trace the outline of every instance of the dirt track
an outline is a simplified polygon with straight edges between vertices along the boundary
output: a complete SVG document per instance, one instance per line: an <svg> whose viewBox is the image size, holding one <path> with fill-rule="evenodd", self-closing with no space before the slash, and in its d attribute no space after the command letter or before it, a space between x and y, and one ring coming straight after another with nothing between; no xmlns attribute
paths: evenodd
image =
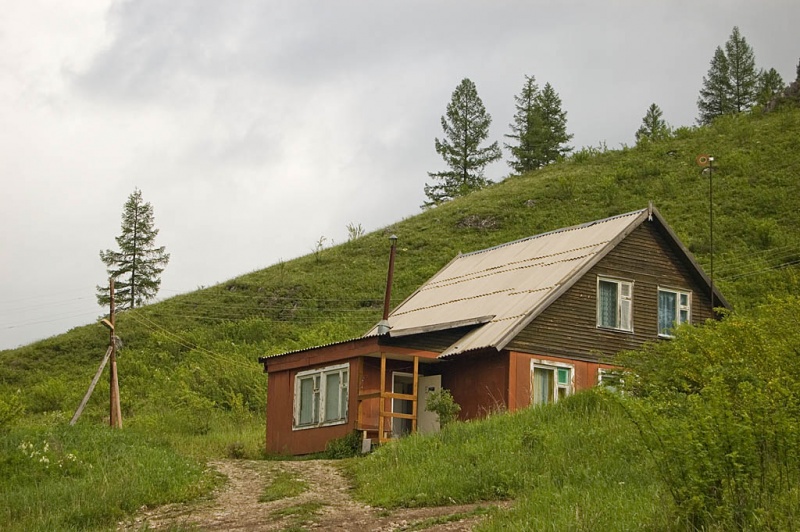
<svg viewBox="0 0 800 532"><path fill-rule="evenodd" d="M368 506L353 500L346 481L329 460L271 462L267 461L225 460L210 462L211 466L227 477L228 481L214 494L212 499L189 504L178 504L143 510L133 519L120 525L119 530L172 530L185 528L206 531L300 530L304 529L389 532L410 529L432 531L467 531L480 521L481 516L469 515L481 505L469 505L397 510L389 511ZM298 496L270 502L258 502L259 497L273 476L283 470L307 482L309 488ZM452 516L452 521L444 522L447 516Z"/></svg>

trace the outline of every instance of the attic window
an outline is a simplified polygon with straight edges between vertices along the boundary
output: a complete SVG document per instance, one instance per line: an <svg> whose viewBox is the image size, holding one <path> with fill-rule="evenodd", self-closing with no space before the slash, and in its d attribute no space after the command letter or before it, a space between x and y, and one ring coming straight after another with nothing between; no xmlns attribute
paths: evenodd
<svg viewBox="0 0 800 532"><path fill-rule="evenodd" d="M606 278L598 277L597 288L597 327L633 332L632 324L633 282Z"/></svg>
<svg viewBox="0 0 800 532"><path fill-rule="evenodd" d="M349 363L299 373L295 376L293 430L347 423L349 371Z"/></svg>

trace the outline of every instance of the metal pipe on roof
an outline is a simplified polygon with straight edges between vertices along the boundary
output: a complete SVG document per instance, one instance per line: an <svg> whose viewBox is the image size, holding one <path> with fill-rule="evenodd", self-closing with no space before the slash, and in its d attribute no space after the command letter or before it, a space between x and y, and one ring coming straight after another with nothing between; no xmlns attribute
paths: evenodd
<svg viewBox="0 0 800 532"><path fill-rule="evenodd" d="M389 237L391 243L390 254L386 286L382 319L381 323L378 324L378 333L383 334L388 333L389 329L388 323L388 319L390 308L391 293L394 271L394 263L396 251L396 244L398 237L394 234Z"/></svg>

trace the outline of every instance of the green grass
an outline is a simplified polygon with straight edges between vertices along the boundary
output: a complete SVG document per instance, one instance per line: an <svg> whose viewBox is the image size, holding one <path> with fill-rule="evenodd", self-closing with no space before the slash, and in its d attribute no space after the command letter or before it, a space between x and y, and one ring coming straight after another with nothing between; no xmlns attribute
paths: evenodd
<svg viewBox="0 0 800 532"><path fill-rule="evenodd" d="M714 154L715 281L737 310L748 310L769 297L800 293L800 208L800 108L764 115L760 113L721 118L709 127L679 129L671 139L618 150L583 149L566 161L500 183L347 242L118 316L117 331L125 343L118 360L126 446L147 447L155 434L166 446L164 461L176 464L225 456L256 458L262 456L266 381L258 356L358 337L380 319L390 234L399 235L393 303L397 304L456 255L547 231L642 208L652 200L705 269L711 264L708 228L708 182L694 162L698 153ZM0 409L17 402L26 410L20 421L0 416L0 430L11 426L10 437L25 431L51 430L53 415L69 419L84 393L107 346L107 330L93 323L18 349L0 351ZM470 478L471 466L458 457L463 473L438 495L440 501L527 496L542 478L562 478L551 471L543 477L522 475L510 466L494 465ZM33 466L25 463L10 465L5 457L0 469L5 503L0 513L0 528L25 528L17 523L34 523L38 505L16 494L29 492L30 480L13 469ZM103 433L108 401L108 380L102 378L76 430ZM89 510L85 523L106 522L107 514L122 515L136 506L113 502L113 493L133 489L116 476L104 477L105 493L77 483L95 501L112 496L108 511L93 519ZM561 507L544 493L530 504L543 504L536 515L555 512L602 521L605 510L582 506L565 491ZM659 487L636 490L627 483L606 486L611 508L618 497L661 505ZM39 518L68 530L78 509L59 505ZM130 499L174 500L192 495L163 483L146 497L136 495ZM432 480L426 480L416 496L386 504L422 504L433 491ZM145 478L161 462L147 459L136 466ZM463 442L465 456L478 455L478 443ZM407 446L421 446L436 457L436 449L411 437ZM506 430L492 418L481 431ZM562 432L582 431L583 424L564 425ZM455 428L447 437L469 439ZM56 489L49 478L41 489ZM90 503L81 501L72 506L83 508Z"/></svg>
<svg viewBox="0 0 800 532"><path fill-rule="evenodd" d="M116 431L99 427L69 427L62 422L52 426L14 429L5 434L0 443L0 519L3 530L17 531L46 530L105 530L111 528L116 522L143 506L152 506L168 502L191 500L209 492L218 480L199 463L180 456L167 444L126 430Z"/></svg>
<svg viewBox="0 0 800 532"><path fill-rule="evenodd" d="M296 497L308 489L307 483L288 472L284 471L275 472L273 479L265 488L259 498L259 502L269 502L286 498Z"/></svg>
<svg viewBox="0 0 800 532"><path fill-rule="evenodd" d="M532 408L506 415L496 415L484 420L450 425L438 435L410 437L381 447L370 456L351 460L345 469L356 484L356 495L367 504L385 507L461 504L502 499L517 499L512 510L493 513L484 527L489 530L527 529L532 530L618 530L645 527L663 528L672 504L645 449L638 438L635 426L607 394L583 392L551 406Z"/></svg>

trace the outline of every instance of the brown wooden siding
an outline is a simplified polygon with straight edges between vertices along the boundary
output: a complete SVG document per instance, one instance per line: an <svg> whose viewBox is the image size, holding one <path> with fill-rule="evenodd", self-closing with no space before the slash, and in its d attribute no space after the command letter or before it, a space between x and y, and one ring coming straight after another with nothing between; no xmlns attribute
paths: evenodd
<svg viewBox="0 0 800 532"><path fill-rule="evenodd" d="M345 436L354 429L357 415L356 388L358 384L358 358L346 360L338 360L326 365L306 367L296 370L270 372L268 376L269 399L267 403L267 451L271 453L284 454L306 454L324 451L327 441ZM294 384L296 374L301 370L320 369L329 365L349 362L348 405L347 423L332 426L299 430L292 430L293 418Z"/></svg>
<svg viewBox="0 0 800 532"><path fill-rule="evenodd" d="M695 325L713 317L708 286L699 279L692 266L684 260L656 223L645 222L637 228L594 267L520 333L506 348L516 351L566 357L578 360L597 361L623 350L640 348L643 343L657 338L657 292L659 286L691 290L692 294L691 320ZM633 294L633 332L599 329L596 324L597 276L602 276L634 281Z"/></svg>
<svg viewBox="0 0 800 532"><path fill-rule="evenodd" d="M476 355L463 355L455 357L448 363L441 365L442 383L443 388L450 390L455 401L461 406L460 419L465 420L485 416L490 413L508 408L508 389L509 361L508 352L487 351Z"/></svg>
<svg viewBox="0 0 800 532"><path fill-rule="evenodd" d="M441 353L459 340L476 327L470 326L468 327L462 327L427 333L391 338L393 337L381 337L380 344L384 346L401 347L412 349Z"/></svg>

